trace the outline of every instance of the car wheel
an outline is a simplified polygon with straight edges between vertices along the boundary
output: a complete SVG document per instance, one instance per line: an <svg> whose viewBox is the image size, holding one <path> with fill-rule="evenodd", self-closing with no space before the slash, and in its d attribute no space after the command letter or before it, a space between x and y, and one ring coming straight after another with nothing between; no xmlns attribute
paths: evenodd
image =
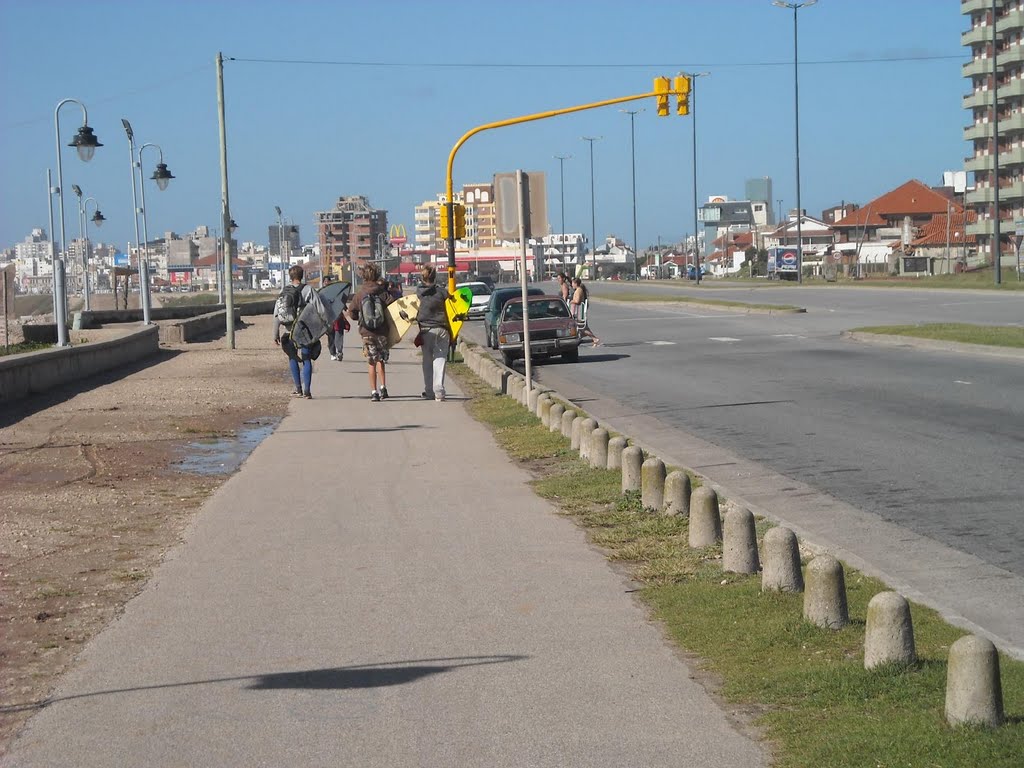
<svg viewBox="0 0 1024 768"><path fill-rule="evenodd" d="M568 362L577 362L579 359L579 351L578 347L568 350L561 353L561 357L563 361Z"/></svg>
<svg viewBox="0 0 1024 768"><path fill-rule="evenodd" d="M509 368L513 367L516 358L514 354L509 352L503 352L502 355L504 364Z"/></svg>
<svg viewBox="0 0 1024 768"><path fill-rule="evenodd" d="M494 346L493 339L491 331L490 326L485 324L485 346L493 350Z"/></svg>

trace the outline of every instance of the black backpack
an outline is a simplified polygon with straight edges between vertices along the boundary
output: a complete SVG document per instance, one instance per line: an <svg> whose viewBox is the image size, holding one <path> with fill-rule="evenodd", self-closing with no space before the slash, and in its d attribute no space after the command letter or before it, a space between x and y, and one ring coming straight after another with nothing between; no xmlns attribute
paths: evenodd
<svg viewBox="0 0 1024 768"><path fill-rule="evenodd" d="M275 307L275 317L282 323L289 325L295 321L302 308L302 288L294 285L288 285L283 288L276 302Z"/></svg>
<svg viewBox="0 0 1024 768"><path fill-rule="evenodd" d="M378 332L384 329L386 325L385 312L385 304L380 291L373 291L366 294L361 298L359 320L360 325L370 331Z"/></svg>

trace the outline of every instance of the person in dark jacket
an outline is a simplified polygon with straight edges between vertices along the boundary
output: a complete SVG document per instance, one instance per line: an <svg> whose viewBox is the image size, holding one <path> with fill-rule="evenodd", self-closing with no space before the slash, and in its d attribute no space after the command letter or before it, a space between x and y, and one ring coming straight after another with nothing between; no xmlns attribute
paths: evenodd
<svg viewBox="0 0 1024 768"><path fill-rule="evenodd" d="M436 284L436 268L430 264L420 268L421 284L417 289L419 308L417 316L422 353L422 368L424 383L423 400L445 401L445 390L444 383L446 363L450 344L449 326L445 303L449 296L446 288Z"/></svg>
<svg viewBox="0 0 1024 768"><path fill-rule="evenodd" d="M387 399L389 395L386 385L386 364L389 358L389 349L387 341L387 328L375 330L367 328L360 320L363 299L368 295L377 294L385 305L391 302L388 284L381 279L380 272L375 264L367 263L359 266L359 275L362 281L361 287L348 305L348 313L350 318L358 323L359 333L363 343L362 355L367 359L369 384L371 388L370 399L375 402ZM380 386L378 390L378 377Z"/></svg>

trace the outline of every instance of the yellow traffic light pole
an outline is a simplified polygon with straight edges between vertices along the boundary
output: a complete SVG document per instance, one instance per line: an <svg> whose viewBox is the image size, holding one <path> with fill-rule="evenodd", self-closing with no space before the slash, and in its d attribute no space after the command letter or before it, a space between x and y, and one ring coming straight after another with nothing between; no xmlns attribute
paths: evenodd
<svg viewBox="0 0 1024 768"><path fill-rule="evenodd" d="M444 216L446 217L448 264L448 293L454 295L456 267L455 252L456 229L455 222L453 168L456 154L465 142L473 136L484 131L558 116L657 96L658 104L658 114L662 116L668 115L668 96L673 95L678 97L678 113L682 115L688 114L689 109L688 98L690 87L689 77L677 76L671 86L668 78L660 77L654 79L654 90L644 93L522 116L485 124L476 127L465 133L454 145L449 155L446 172L446 199Z"/></svg>

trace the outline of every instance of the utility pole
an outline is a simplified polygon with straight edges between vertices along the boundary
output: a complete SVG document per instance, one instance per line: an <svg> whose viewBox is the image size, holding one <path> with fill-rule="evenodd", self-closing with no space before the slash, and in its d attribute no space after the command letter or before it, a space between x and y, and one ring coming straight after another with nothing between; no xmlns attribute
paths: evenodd
<svg viewBox="0 0 1024 768"><path fill-rule="evenodd" d="M221 179L223 256L224 272L224 301L226 313L226 338L229 349L235 349L234 326L234 313L231 242L232 232L229 202L227 157L225 104L223 78L223 55L219 51L216 56L217 94L219 125Z"/></svg>

